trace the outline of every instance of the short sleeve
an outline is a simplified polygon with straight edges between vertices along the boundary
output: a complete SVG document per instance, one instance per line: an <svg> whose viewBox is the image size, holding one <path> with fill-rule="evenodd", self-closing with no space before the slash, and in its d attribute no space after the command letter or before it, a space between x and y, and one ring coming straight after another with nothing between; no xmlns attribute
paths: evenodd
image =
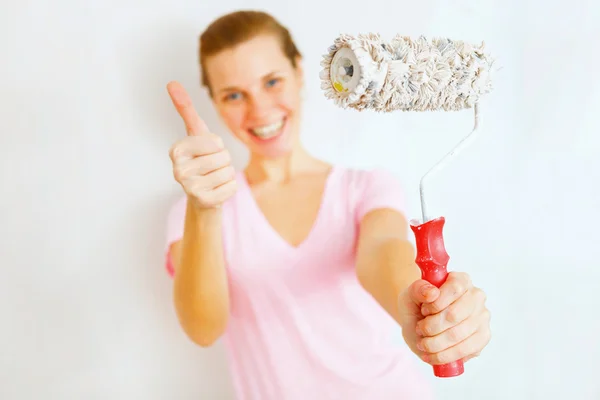
<svg viewBox="0 0 600 400"><path fill-rule="evenodd" d="M183 197L172 205L167 216L166 228L165 247L164 249L165 265L168 272L172 277L174 274L174 266L170 252L170 248L173 243L179 240L183 237L187 202L187 198Z"/></svg>
<svg viewBox="0 0 600 400"><path fill-rule="evenodd" d="M384 208L391 208L403 213L405 212L405 201L404 192L398 178L391 172L381 169L376 169L368 171L361 171L360 176L357 180L355 190L357 190L356 197L356 205L355 210L356 222L360 223L364 216L372 210Z"/></svg>

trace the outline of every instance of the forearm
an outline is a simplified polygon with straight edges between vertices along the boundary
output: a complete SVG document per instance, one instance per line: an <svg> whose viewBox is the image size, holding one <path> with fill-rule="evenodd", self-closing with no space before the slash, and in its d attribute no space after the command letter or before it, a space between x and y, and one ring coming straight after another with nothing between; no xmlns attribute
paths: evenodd
<svg viewBox="0 0 600 400"><path fill-rule="evenodd" d="M400 293L421 277L420 271L415 263L415 251L411 243L401 238L391 237L381 239L375 242L370 242L368 247L359 248L360 256L358 257L357 272L359 280L362 285L388 313L393 318L402 326L403 324L399 301Z"/></svg>
<svg viewBox="0 0 600 400"><path fill-rule="evenodd" d="M195 342L202 346L207 346L213 343L224 331L227 323L229 312L229 300L228 285L223 252L221 230L221 209L200 210L196 208L188 201L183 238L181 244L181 249L174 279L174 301L179 321L187 335Z"/></svg>

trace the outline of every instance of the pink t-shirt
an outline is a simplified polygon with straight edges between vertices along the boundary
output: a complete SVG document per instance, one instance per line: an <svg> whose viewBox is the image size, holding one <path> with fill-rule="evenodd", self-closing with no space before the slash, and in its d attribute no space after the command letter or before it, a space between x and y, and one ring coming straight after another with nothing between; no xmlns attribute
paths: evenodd
<svg viewBox="0 0 600 400"><path fill-rule="evenodd" d="M273 230L256 203L243 173L237 173L238 192L223 205L223 233L225 257L230 286L231 314L224 338L238 400L401 400L427 400L433 397L427 381L415 367L418 360L405 345L394 344L393 334L398 328L395 322L358 283L355 273L355 248L360 220L370 210L386 207L404 211L403 193L393 174L380 170L366 171L335 166L328 178L318 216L307 239L297 247L290 245ZM173 206L168 219L167 247L182 236L185 213L185 197ZM172 275L173 271L167 251L167 268Z"/></svg>

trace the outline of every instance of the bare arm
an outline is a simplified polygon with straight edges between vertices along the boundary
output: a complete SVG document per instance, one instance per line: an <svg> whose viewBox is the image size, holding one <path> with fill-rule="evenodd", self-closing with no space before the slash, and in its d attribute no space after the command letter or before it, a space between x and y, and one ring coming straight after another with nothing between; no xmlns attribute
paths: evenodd
<svg viewBox="0 0 600 400"><path fill-rule="evenodd" d="M229 314L229 299L228 284L224 262L221 234L221 209L217 208L207 209L200 209L193 206L191 201L188 201L183 238L171 246L175 274L174 281L174 303L179 321L184 331L190 339L199 345L205 347L212 345L225 331Z"/></svg>
<svg viewBox="0 0 600 400"><path fill-rule="evenodd" d="M370 212L361 220L357 252L357 275L361 284L375 299L397 322L402 326L401 313L399 307L399 297L401 292L421 277L420 272L415 262L415 253L414 248L407 238L408 223L402 214L391 209L378 209Z"/></svg>
<svg viewBox="0 0 600 400"><path fill-rule="evenodd" d="M177 82L169 82L167 89L175 107L185 123L187 135L173 145L169 153L173 164L174 177L188 195L183 237L180 241L171 246L172 255L175 272L174 285L174 301L177 315L184 332L196 343L204 347L212 345L225 331L229 314L229 300L228 285L224 262L222 240L221 205L236 192L235 170L231 164L231 157L219 136L210 132L207 126L194 109L191 99L183 87Z"/></svg>

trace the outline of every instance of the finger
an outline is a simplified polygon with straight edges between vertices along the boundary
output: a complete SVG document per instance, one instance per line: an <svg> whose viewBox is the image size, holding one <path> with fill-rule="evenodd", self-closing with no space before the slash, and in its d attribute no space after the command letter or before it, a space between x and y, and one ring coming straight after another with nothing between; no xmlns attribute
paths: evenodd
<svg viewBox="0 0 600 400"><path fill-rule="evenodd" d="M447 308L451 304L466 293L473 286L469 277L466 273L458 272L450 272L446 281L440 288L440 296L434 301L423 305L421 311L424 316L438 313Z"/></svg>
<svg viewBox="0 0 600 400"><path fill-rule="evenodd" d="M217 144L217 148L222 149L226 148L225 147L223 139L219 136L211 133L210 135L215 143Z"/></svg>
<svg viewBox="0 0 600 400"><path fill-rule="evenodd" d="M451 347L436 353L422 353L421 358L428 363L434 365L444 364L463 359L469 359L477 356L489 342L491 338L490 330L485 330L479 330L461 342Z"/></svg>
<svg viewBox="0 0 600 400"><path fill-rule="evenodd" d="M409 296L411 301L415 304L419 306L424 303L428 303L433 302L437 299L440 294L440 290L428 282L424 280L416 280L409 288Z"/></svg>
<svg viewBox="0 0 600 400"><path fill-rule="evenodd" d="M233 196L237 189L237 181L233 179L228 181L217 187L212 190L205 191L201 196L195 196L194 200L200 207L204 208L211 207L209 208L218 207L222 204L228 199Z"/></svg>
<svg viewBox="0 0 600 400"><path fill-rule="evenodd" d="M169 152L170 157L174 164L179 164L188 161L193 158L218 153L224 149L223 140L218 140L210 135L187 137L179 141L172 146Z"/></svg>
<svg viewBox="0 0 600 400"><path fill-rule="evenodd" d="M484 304L483 291L474 289L468 292L446 308L438 313L430 315L418 322L416 327L417 333L421 336L435 336L457 325L465 320L471 315L478 314L483 310Z"/></svg>
<svg viewBox="0 0 600 400"><path fill-rule="evenodd" d="M480 356L481 352L480 350L479 352L477 352L468 356L462 358L463 362L466 362L470 360L479 356Z"/></svg>
<svg viewBox="0 0 600 400"><path fill-rule="evenodd" d="M186 127L187 134L190 136L196 136L208 133L209 131L207 126L204 121L200 118L193 105L191 98L180 83L173 81L168 83L167 90L176 109L183 120Z"/></svg>
<svg viewBox="0 0 600 400"><path fill-rule="evenodd" d="M475 315L468 318L456 325L444 331L433 336L428 336L421 338L417 341L417 347L418 349L427 353L437 353L443 351L452 347L463 341L475 333L481 325L481 318L479 315Z"/></svg>
<svg viewBox="0 0 600 400"><path fill-rule="evenodd" d="M201 191L205 193L215 189L230 181L235 179L235 172L234 167L230 165L211 172L203 176L202 175L202 179L198 179L194 187L194 191Z"/></svg>
<svg viewBox="0 0 600 400"><path fill-rule="evenodd" d="M225 150L219 152L192 159L175 166L177 167L179 176L203 176L222 168L229 166L231 163L231 157L229 152Z"/></svg>
<svg viewBox="0 0 600 400"><path fill-rule="evenodd" d="M219 204L223 202L233 195L237 189L237 180L233 179L226 182L221 185L216 187L211 191L209 192L208 196L208 200L215 204Z"/></svg>

